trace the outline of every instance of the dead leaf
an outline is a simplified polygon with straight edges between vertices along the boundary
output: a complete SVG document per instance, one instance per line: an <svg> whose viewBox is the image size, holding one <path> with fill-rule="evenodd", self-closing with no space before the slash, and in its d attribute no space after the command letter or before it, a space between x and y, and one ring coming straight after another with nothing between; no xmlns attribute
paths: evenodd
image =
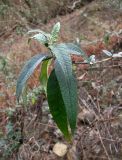
<svg viewBox="0 0 122 160"><path fill-rule="evenodd" d="M86 73L85 73L76 79L81 80L86 76Z"/></svg>
<svg viewBox="0 0 122 160"><path fill-rule="evenodd" d="M93 123L94 118L95 120L95 115L93 111L91 110L84 109L78 114L78 118L80 121L87 122L89 125L92 121Z"/></svg>

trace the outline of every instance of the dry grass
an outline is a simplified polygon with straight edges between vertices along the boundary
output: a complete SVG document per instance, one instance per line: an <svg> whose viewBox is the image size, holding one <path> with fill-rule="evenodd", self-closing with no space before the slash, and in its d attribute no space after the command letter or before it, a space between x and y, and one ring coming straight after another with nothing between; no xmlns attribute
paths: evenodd
<svg viewBox="0 0 122 160"><path fill-rule="evenodd" d="M38 52L45 52L44 48L34 41L29 46L27 43L28 35L17 34L17 25L7 32L3 34L0 40L1 54L7 60L6 71L0 71L0 92L3 94L0 94L0 134L1 140L6 132L5 125L10 121L8 114L5 113L6 108L16 109L12 121L14 124L14 131L19 128L21 132L21 145L13 151L11 160L16 160L18 156L22 160L55 160L59 159L70 160L98 160L103 159L110 160L115 158L120 160L122 156L121 149L122 151L122 124L121 126L122 119L121 115L122 107L122 76L121 60L105 63L95 66L91 69L86 66L77 63L77 76L80 77L79 84L79 114L82 115L78 120L77 130L74 138L73 145L67 144L69 148L65 157L61 158L57 157L52 151L53 145L58 141L66 142L65 141L52 120L46 103L42 109L42 99L39 99L35 105L30 104L26 109L21 106L17 108L15 92L16 79L25 61ZM108 10L104 10L104 5L102 9L95 2L82 9L64 17L59 17L50 21L46 26L42 25L40 29L49 30L56 21L61 21L62 25L61 37L60 41L71 41L78 37L80 39L80 43L84 50L88 55L95 54L101 61L102 57L102 49L108 49L117 52L122 50L122 43L121 34L117 34L122 30L121 17L121 12L114 12L112 9ZM38 86L38 69L29 83L29 87L32 88ZM110 33L109 42L106 44L104 40L104 36L107 29ZM73 61L78 62L83 60L77 57L73 57ZM2 158L2 151L0 147L0 155ZM12 138L11 143L16 142ZM116 16L117 22L113 21ZM84 17L85 13L88 16ZM39 29L39 26L35 27ZM26 28L24 32L28 29Z"/></svg>

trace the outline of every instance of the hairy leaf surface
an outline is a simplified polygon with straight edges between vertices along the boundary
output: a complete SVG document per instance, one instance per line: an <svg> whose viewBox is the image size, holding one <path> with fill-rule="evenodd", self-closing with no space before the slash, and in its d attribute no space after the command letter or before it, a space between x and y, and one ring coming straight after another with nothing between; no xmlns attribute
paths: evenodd
<svg viewBox="0 0 122 160"><path fill-rule="evenodd" d="M51 39L52 43L56 41L58 38L58 34L60 30L60 22L59 22L55 24L52 30L51 35Z"/></svg>
<svg viewBox="0 0 122 160"><path fill-rule="evenodd" d="M44 34L40 33L39 33L35 35L30 38L30 39L34 39L41 43L41 44L45 44L44 45L47 43L48 43L48 39L47 38Z"/></svg>
<svg viewBox="0 0 122 160"><path fill-rule="evenodd" d="M33 57L28 61L27 62L23 68L19 76L17 81L16 92L17 100L19 101L20 96L22 93L23 87L24 89L25 84L28 79L32 74L37 66L44 60L50 58L49 55L42 54L38 54L40 55L37 55Z"/></svg>
<svg viewBox="0 0 122 160"><path fill-rule="evenodd" d="M68 54L72 54L81 56L85 59L83 60L87 60L88 57L87 56L85 53L79 46L72 43L63 43L59 44L56 44L54 47L60 50L62 50L62 52L64 52Z"/></svg>
<svg viewBox="0 0 122 160"><path fill-rule="evenodd" d="M76 81L73 74L72 69L72 64L70 55L63 51L58 48L52 48L52 52L55 54L57 62L56 62L55 66L55 70L56 74L59 84L61 91L61 92L64 102L66 109L68 120L72 133L74 132L76 124L77 110L77 86Z"/></svg>

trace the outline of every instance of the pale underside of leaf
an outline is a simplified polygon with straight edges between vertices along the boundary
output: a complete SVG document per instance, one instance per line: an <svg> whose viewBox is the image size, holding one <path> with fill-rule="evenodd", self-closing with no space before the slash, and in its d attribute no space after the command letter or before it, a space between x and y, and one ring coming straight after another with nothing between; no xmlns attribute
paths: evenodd
<svg viewBox="0 0 122 160"><path fill-rule="evenodd" d="M47 38L44 34L40 33L39 33L35 35L30 38L30 39L34 39L41 43L42 44L48 43L48 39Z"/></svg>
<svg viewBox="0 0 122 160"><path fill-rule="evenodd" d="M106 50L103 50L103 54L104 52L107 56L111 57L112 55L112 53Z"/></svg>
<svg viewBox="0 0 122 160"><path fill-rule="evenodd" d="M60 30L60 23L59 22L55 24L52 30L51 35L51 39L52 43L56 41L58 37L58 34Z"/></svg>
<svg viewBox="0 0 122 160"><path fill-rule="evenodd" d="M28 34L33 33L40 33L44 35L49 35L49 34L39 29L33 29L29 31L28 30Z"/></svg>
<svg viewBox="0 0 122 160"><path fill-rule="evenodd" d="M54 35L58 33L59 33L60 29L60 22L57 22L54 26L51 33L53 35L54 33Z"/></svg>
<svg viewBox="0 0 122 160"><path fill-rule="evenodd" d="M26 82L32 74L37 66L44 60L50 58L49 55L43 54L39 54L33 57L28 61L27 61L20 74L17 81L16 92L17 99L19 102L20 95L21 95Z"/></svg>

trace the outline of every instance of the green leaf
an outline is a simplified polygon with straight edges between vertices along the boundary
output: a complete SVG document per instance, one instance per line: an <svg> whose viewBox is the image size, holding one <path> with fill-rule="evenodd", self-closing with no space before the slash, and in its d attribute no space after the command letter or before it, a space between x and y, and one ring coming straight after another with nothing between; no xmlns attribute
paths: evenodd
<svg viewBox="0 0 122 160"><path fill-rule="evenodd" d="M110 38L110 33L106 33L103 38L104 41L106 45L108 45Z"/></svg>
<svg viewBox="0 0 122 160"><path fill-rule="evenodd" d="M53 35L54 33L54 35L58 33L59 33L60 29L60 22L57 22L54 26L51 33Z"/></svg>
<svg viewBox="0 0 122 160"><path fill-rule="evenodd" d="M0 56L0 71L1 71L6 67L7 63L6 59L4 57Z"/></svg>
<svg viewBox="0 0 122 160"><path fill-rule="evenodd" d="M112 53L106 50L103 50L103 54L104 52L107 56L112 57Z"/></svg>
<svg viewBox="0 0 122 160"><path fill-rule="evenodd" d="M53 42L57 41L59 32L60 30L60 22L59 22L55 24L52 30L51 35L51 43L55 43Z"/></svg>
<svg viewBox="0 0 122 160"><path fill-rule="evenodd" d="M59 128L62 132L66 138L66 139L70 140L70 134L68 130L68 124L66 111L63 99L62 98L60 87L58 82L57 79L55 72L55 70L53 70L50 75L48 80L47 87L47 97L50 110L50 111L52 115L54 120Z"/></svg>
<svg viewBox="0 0 122 160"><path fill-rule="evenodd" d="M49 35L49 34L39 29L33 29L29 31L28 30L28 34L33 33L40 33L46 36Z"/></svg>
<svg viewBox="0 0 122 160"><path fill-rule="evenodd" d="M68 120L72 133L74 133L75 128L76 126L77 108L77 86L75 78L72 71L72 64L70 55L65 53L64 50L57 48L53 47L52 50L53 54L55 54L57 62L56 62L55 66L55 70L56 74L59 84L61 91L61 92L66 109Z"/></svg>
<svg viewBox="0 0 122 160"><path fill-rule="evenodd" d="M39 35L39 33L43 35L48 38L49 36L50 38L51 34L45 32L39 29L36 29L28 31L28 34L34 33L38 33Z"/></svg>
<svg viewBox="0 0 122 160"><path fill-rule="evenodd" d="M93 64L96 63L96 59L95 55L91 55L87 60L87 61L89 64Z"/></svg>
<svg viewBox="0 0 122 160"><path fill-rule="evenodd" d="M44 44L48 43L48 39L47 38L44 34L40 33L37 34L29 38L29 42L31 39L34 39L41 43L42 44L46 45Z"/></svg>
<svg viewBox="0 0 122 160"><path fill-rule="evenodd" d="M72 43L63 43L59 44L56 44L54 47L60 50L62 50L62 52L64 52L68 54L73 54L81 56L85 59L83 60L87 60L88 58L88 56L86 54L79 46ZM52 48L52 47L53 46L49 47Z"/></svg>
<svg viewBox="0 0 122 160"><path fill-rule="evenodd" d="M38 55L37 55L33 57L28 61L27 62L23 68L19 76L17 81L16 92L17 99L19 102L20 95L21 95L26 82L30 76L31 76L35 69L43 60L51 58L48 56L50 55L40 54Z"/></svg>
<svg viewBox="0 0 122 160"><path fill-rule="evenodd" d="M48 60L43 61L41 67L41 71L39 79L42 87L43 87L46 92L47 83L48 77L48 67L50 62L49 58Z"/></svg>

